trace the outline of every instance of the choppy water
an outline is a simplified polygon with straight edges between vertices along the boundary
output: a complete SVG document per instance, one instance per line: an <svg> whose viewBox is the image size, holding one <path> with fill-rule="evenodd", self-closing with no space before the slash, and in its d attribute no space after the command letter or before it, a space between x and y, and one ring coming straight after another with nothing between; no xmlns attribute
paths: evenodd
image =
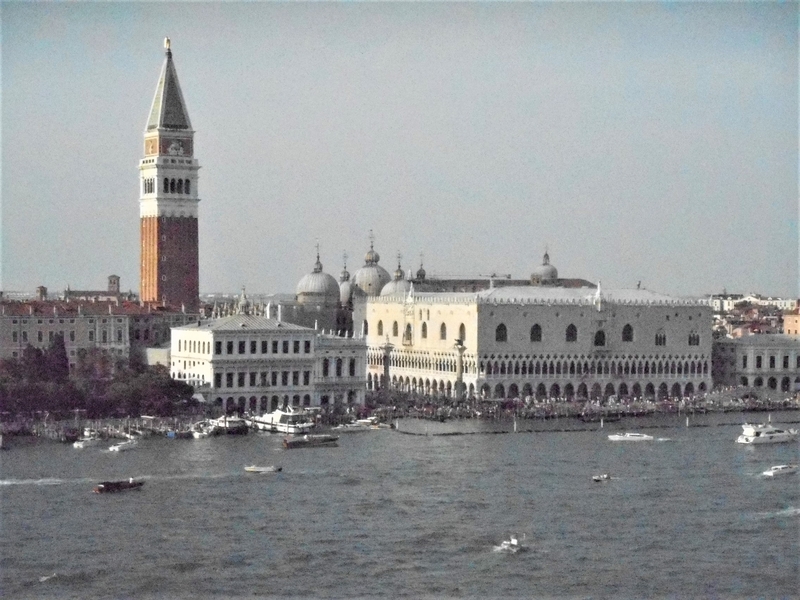
<svg viewBox="0 0 800 600"><path fill-rule="evenodd" d="M746 447L733 443L742 429L718 422L742 420L741 415L704 416L707 427L684 427L683 419L631 420L581 432L556 431L502 435L416 436L385 430L343 435L338 448L282 450L279 435L257 435L199 440L145 439L137 450L121 453L49 443L16 443L0 455L0 498L2 510L0 579L2 597L60 598L317 597L547 597L643 598L730 597L796 598L800 587L800 475L768 480L758 475L771 465L798 461L798 444ZM96 481L131 477L145 478L143 490L105 496L90 493ZM656 424L669 427L646 431L665 440L646 443L612 443L605 436L615 430L641 430ZM431 432L499 427L476 422L453 424L401 421L401 429ZM497 553L492 549L512 532L525 535L530 551L516 554ZM282 465L281 474L245 474L245 464ZM591 474L610 471L614 478L602 484L591 481ZM796 413L773 414L773 422L797 418Z"/></svg>

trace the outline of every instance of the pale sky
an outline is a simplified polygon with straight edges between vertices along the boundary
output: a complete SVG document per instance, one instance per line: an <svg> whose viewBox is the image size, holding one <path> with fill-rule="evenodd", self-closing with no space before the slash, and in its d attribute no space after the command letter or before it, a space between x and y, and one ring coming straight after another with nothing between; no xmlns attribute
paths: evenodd
<svg viewBox="0 0 800 600"><path fill-rule="evenodd" d="M527 278L547 247L560 276L600 281L605 289L641 285L664 294L701 295L723 291L796 297L798 290L798 11L796 3L67 3L2 3L2 254L0 290L20 291L106 288L108 274L120 275L122 289L139 291L138 161L143 156L143 134L169 35L177 72L195 134L195 156L200 162L200 292L293 292L301 277L312 270L318 240L324 270L338 278L345 250L350 273L362 266L372 229L382 266L393 273L400 251L404 269L418 269L422 252L428 275L476 276L495 273Z"/></svg>

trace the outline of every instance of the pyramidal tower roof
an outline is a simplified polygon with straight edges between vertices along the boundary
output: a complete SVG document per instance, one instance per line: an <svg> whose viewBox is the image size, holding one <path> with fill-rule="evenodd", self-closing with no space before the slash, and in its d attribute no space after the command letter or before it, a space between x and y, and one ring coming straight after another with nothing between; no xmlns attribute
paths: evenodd
<svg viewBox="0 0 800 600"><path fill-rule="evenodd" d="M191 130L191 125L180 87L170 48L170 39L165 38L166 57L161 71L146 127L148 131L156 129L168 129Z"/></svg>

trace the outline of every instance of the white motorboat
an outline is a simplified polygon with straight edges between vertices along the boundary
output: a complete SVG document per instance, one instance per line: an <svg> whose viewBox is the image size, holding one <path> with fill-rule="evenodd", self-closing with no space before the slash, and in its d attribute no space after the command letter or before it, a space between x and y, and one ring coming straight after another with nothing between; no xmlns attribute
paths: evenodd
<svg viewBox="0 0 800 600"><path fill-rule="evenodd" d="M86 448L99 445L102 441L100 437L82 437L72 443L74 448Z"/></svg>
<svg viewBox="0 0 800 600"><path fill-rule="evenodd" d="M746 423L742 425L743 431L741 435L737 438L736 442L742 444L767 444L789 442L798 439L798 432L795 428L786 430L778 429L769 424L752 424Z"/></svg>
<svg viewBox="0 0 800 600"><path fill-rule="evenodd" d="M265 431L296 435L308 433L314 426L310 413L302 409L297 409L289 407L285 410L278 410L260 415L248 417L246 420L250 426L260 431Z"/></svg>
<svg viewBox="0 0 800 600"><path fill-rule="evenodd" d="M608 439L612 441L651 441L655 438L652 436L640 433L630 432L626 432L621 434L614 434L608 435Z"/></svg>
<svg viewBox="0 0 800 600"><path fill-rule="evenodd" d="M602 473L604 474L593 475L592 479L593 479L594 482L601 482L610 480L611 478L610 474L606 473Z"/></svg>
<svg viewBox="0 0 800 600"><path fill-rule="evenodd" d="M338 433L348 433L365 432L370 430L370 426L364 425L360 423L355 422L353 423L347 423L338 425L331 428L333 432L334 431Z"/></svg>
<svg viewBox="0 0 800 600"><path fill-rule="evenodd" d="M113 445L109 447L109 451L120 452L136 448L138 445L138 441L134 439L131 439L126 441Z"/></svg>
<svg viewBox="0 0 800 600"><path fill-rule="evenodd" d="M243 417L235 416L230 416L224 415L216 419L211 419L208 421L211 433L230 434L230 435L247 434L248 430L248 424Z"/></svg>
<svg viewBox="0 0 800 600"><path fill-rule="evenodd" d="M494 547L494 551L501 552L515 553L527 550L527 548L515 535L511 535L508 540L503 540L499 545ZM523 542L525 538L525 534L523 534Z"/></svg>
<svg viewBox="0 0 800 600"><path fill-rule="evenodd" d="M252 465L244 467L244 470L249 473L273 473L282 471L282 467L270 466L261 466Z"/></svg>
<svg viewBox="0 0 800 600"><path fill-rule="evenodd" d="M795 473L798 471L798 465L792 464L788 465L778 465L770 467L770 468L762 473L764 476L771 477Z"/></svg>

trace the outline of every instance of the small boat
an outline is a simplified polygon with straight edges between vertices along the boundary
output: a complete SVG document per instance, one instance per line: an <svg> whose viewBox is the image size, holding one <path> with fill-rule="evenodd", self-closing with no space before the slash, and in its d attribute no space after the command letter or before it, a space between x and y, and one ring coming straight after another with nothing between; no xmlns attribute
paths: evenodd
<svg viewBox="0 0 800 600"><path fill-rule="evenodd" d="M251 473L273 473L282 471L282 467L270 466L261 466L251 465L244 468L245 471Z"/></svg>
<svg viewBox="0 0 800 600"><path fill-rule="evenodd" d="M601 482L610 480L611 478L610 474L606 473L605 473L597 475L593 475L592 478L594 482Z"/></svg>
<svg viewBox="0 0 800 600"><path fill-rule="evenodd" d="M93 492L96 493L112 493L141 488L144 484L144 481L137 481L132 478L128 480L116 481L107 481L101 482L94 487Z"/></svg>
<svg viewBox="0 0 800 600"><path fill-rule="evenodd" d="M107 450L114 452L120 452L132 449L135 449L138 445L138 440L131 439L111 446Z"/></svg>
<svg viewBox="0 0 800 600"><path fill-rule="evenodd" d="M765 476L770 477L774 477L782 475L790 474L794 473L798 471L798 465L791 464L789 465L778 465L770 467L771 468L761 473Z"/></svg>
<svg viewBox="0 0 800 600"><path fill-rule="evenodd" d="M347 423L338 425L331 428L332 431L336 431L338 433L350 433L365 432L370 430L370 426L364 425L360 423L354 422L352 423Z"/></svg>
<svg viewBox="0 0 800 600"><path fill-rule="evenodd" d="M608 435L608 439L612 441L651 441L655 438L652 436L640 433L630 432L626 432L621 434L614 434Z"/></svg>
<svg viewBox="0 0 800 600"><path fill-rule="evenodd" d="M288 449L295 448L310 447L333 446L337 446L339 437L340 436L325 434L318 434L316 435L307 435L291 438L290 437L284 438L283 443L284 447Z"/></svg>
<svg viewBox="0 0 800 600"><path fill-rule="evenodd" d="M737 438L736 442L742 444L767 444L789 442L798 439L798 432L795 428L786 430L778 429L769 424L750 424L746 423L742 425L743 431L741 435Z"/></svg>
<svg viewBox="0 0 800 600"><path fill-rule="evenodd" d="M508 540L503 540L499 545L494 547L494 551L501 552L515 553L527 550L527 546L523 545L520 541L515 535L511 535ZM525 534L523 534L523 542L525 538Z"/></svg>
<svg viewBox="0 0 800 600"><path fill-rule="evenodd" d="M78 448L85 448L94 446L99 445L102 441L100 437L82 437L77 440L73 443L73 447Z"/></svg>
<svg viewBox="0 0 800 600"><path fill-rule="evenodd" d="M223 416L217 419L213 419L209 420L209 425L214 434L218 433L222 434L235 435L247 434L249 428L247 423L243 418L236 416Z"/></svg>

